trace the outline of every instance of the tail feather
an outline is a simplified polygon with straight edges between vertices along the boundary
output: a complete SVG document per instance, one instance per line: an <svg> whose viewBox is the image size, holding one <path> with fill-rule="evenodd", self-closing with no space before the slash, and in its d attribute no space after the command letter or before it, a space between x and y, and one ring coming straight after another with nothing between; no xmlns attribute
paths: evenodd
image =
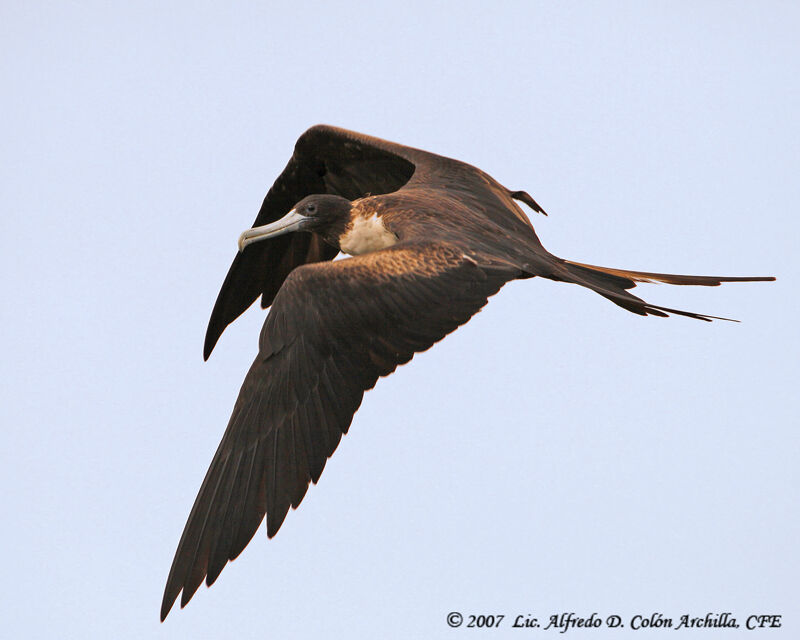
<svg viewBox="0 0 800 640"><path fill-rule="evenodd" d="M670 314L679 315L708 322L715 320L722 320L732 322L740 322L734 319L687 311L651 304L627 292L618 293L602 291L597 288L591 287L601 295L602 295L616 304L630 311L639 315L651 315L659 317L669 317Z"/></svg>
<svg viewBox="0 0 800 640"><path fill-rule="evenodd" d="M775 277L744 277L700 276L668 274L634 271L603 267L563 260L550 276L554 279L575 283L591 289L629 311L643 316L650 315L661 317L667 317L671 314L679 315L705 321L722 320L737 322L733 319L686 311L650 304L627 291L640 283L663 283L681 285L717 286L724 282L774 281Z"/></svg>
<svg viewBox="0 0 800 640"><path fill-rule="evenodd" d="M737 277L715 276L702 276L669 274L635 271L603 267L564 260L566 264L595 272L599 272L632 281L630 285L624 288L632 288L636 282L649 283L663 283L677 285L718 286L724 282L774 281L775 277Z"/></svg>

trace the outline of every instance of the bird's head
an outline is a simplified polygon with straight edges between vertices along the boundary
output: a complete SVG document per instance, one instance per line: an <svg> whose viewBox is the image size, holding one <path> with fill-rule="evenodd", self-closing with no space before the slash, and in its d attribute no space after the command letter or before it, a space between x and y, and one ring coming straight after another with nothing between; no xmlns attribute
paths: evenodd
<svg viewBox="0 0 800 640"><path fill-rule="evenodd" d="M344 229L349 220L352 206L350 201L340 196L328 194L314 194L306 197L296 204L285 216L274 222L261 226L251 228L242 233L238 242L239 250L243 251L249 244L288 233L300 231L320 233L326 240L339 237L340 228Z"/></svg>

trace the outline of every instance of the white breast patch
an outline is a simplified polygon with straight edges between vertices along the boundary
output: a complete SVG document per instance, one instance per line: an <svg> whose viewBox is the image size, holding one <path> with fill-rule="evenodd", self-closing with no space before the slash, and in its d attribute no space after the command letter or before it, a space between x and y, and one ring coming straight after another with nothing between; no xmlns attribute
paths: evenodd
<svg viewBox="0 0 800 640"><path fill-rule="evenodd" d="M339 239L340 249L350 255L358 255L386 248L393 245L397 242L397 237L385 227L377 214L369 217L357 217L352 224Z"/></svg>

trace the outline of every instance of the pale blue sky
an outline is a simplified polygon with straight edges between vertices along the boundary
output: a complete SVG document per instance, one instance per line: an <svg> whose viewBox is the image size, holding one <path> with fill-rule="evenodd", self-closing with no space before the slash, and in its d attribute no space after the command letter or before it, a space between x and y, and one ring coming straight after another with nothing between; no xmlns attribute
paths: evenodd
<svg viewBox="0 0 800 640"><path fill-rule="evenodd" d="M407 3L369 9L357 3L184 3L4 2L0 8L2 318L2 547L5 551L0 612L7 637L72 638L400 638L517 637L508 627L490 632L446 627L447 612L549 615L563 611L633 614L781 613L785 626L768 637L797 637L800 624L798 485L798 204L800 200L800 9L791 2ZM319 121L346 127L472 162L512 189L527 189L551 215L532 219L546 247L565 258L623 268L706 274L779 276L778 283L690 289L647 285L636 292L657 304L741 319L741 324L637 317L578 287L537 280L509 284L472 322L371 390L320 481L270 542L262 530L215 584L158 624L161 593L179 536L255 350L264 312L254 307L224 334L208 364L201 357L205 326L241 231L249 225L302 130Z"/></svg>

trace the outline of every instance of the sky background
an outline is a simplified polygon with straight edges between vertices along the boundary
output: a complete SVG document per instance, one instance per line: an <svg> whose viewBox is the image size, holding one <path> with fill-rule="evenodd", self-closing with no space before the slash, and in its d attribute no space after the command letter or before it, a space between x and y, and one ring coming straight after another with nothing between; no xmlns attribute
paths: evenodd
<svg viewBox="0 0 800 640"><path fill-rule="evenodd" d="M792 2L414 3L210 3L3 2L0 6L0 262L2 282L0 481L2 496L0 620L8 638L400 638L519 637L508 625L517 614L635 615L722 612L783 615L783 627L756 636L796 638L800 632L798 328L800 161L800 8ZM562 257L615 267L680 273L778 276L778 282L707 288L641 286L636 292L657 304L741 319L741 324L635 317L585 289L537 279L508 284L470 323L371 390L321 479L270 542L263 529L213 586L158 624L160 598L178 539L255 351L264 312L255 306L226 331L208 363L202 361L203 336L214 301L243 231L304 130L322 121L475 163L511 189L527 189L551 215L532 219L545 246ZM450 612L507 615L500 630L449 629L444 618ZM643 637L604 630L569 632L576 637Z"/></svg>

